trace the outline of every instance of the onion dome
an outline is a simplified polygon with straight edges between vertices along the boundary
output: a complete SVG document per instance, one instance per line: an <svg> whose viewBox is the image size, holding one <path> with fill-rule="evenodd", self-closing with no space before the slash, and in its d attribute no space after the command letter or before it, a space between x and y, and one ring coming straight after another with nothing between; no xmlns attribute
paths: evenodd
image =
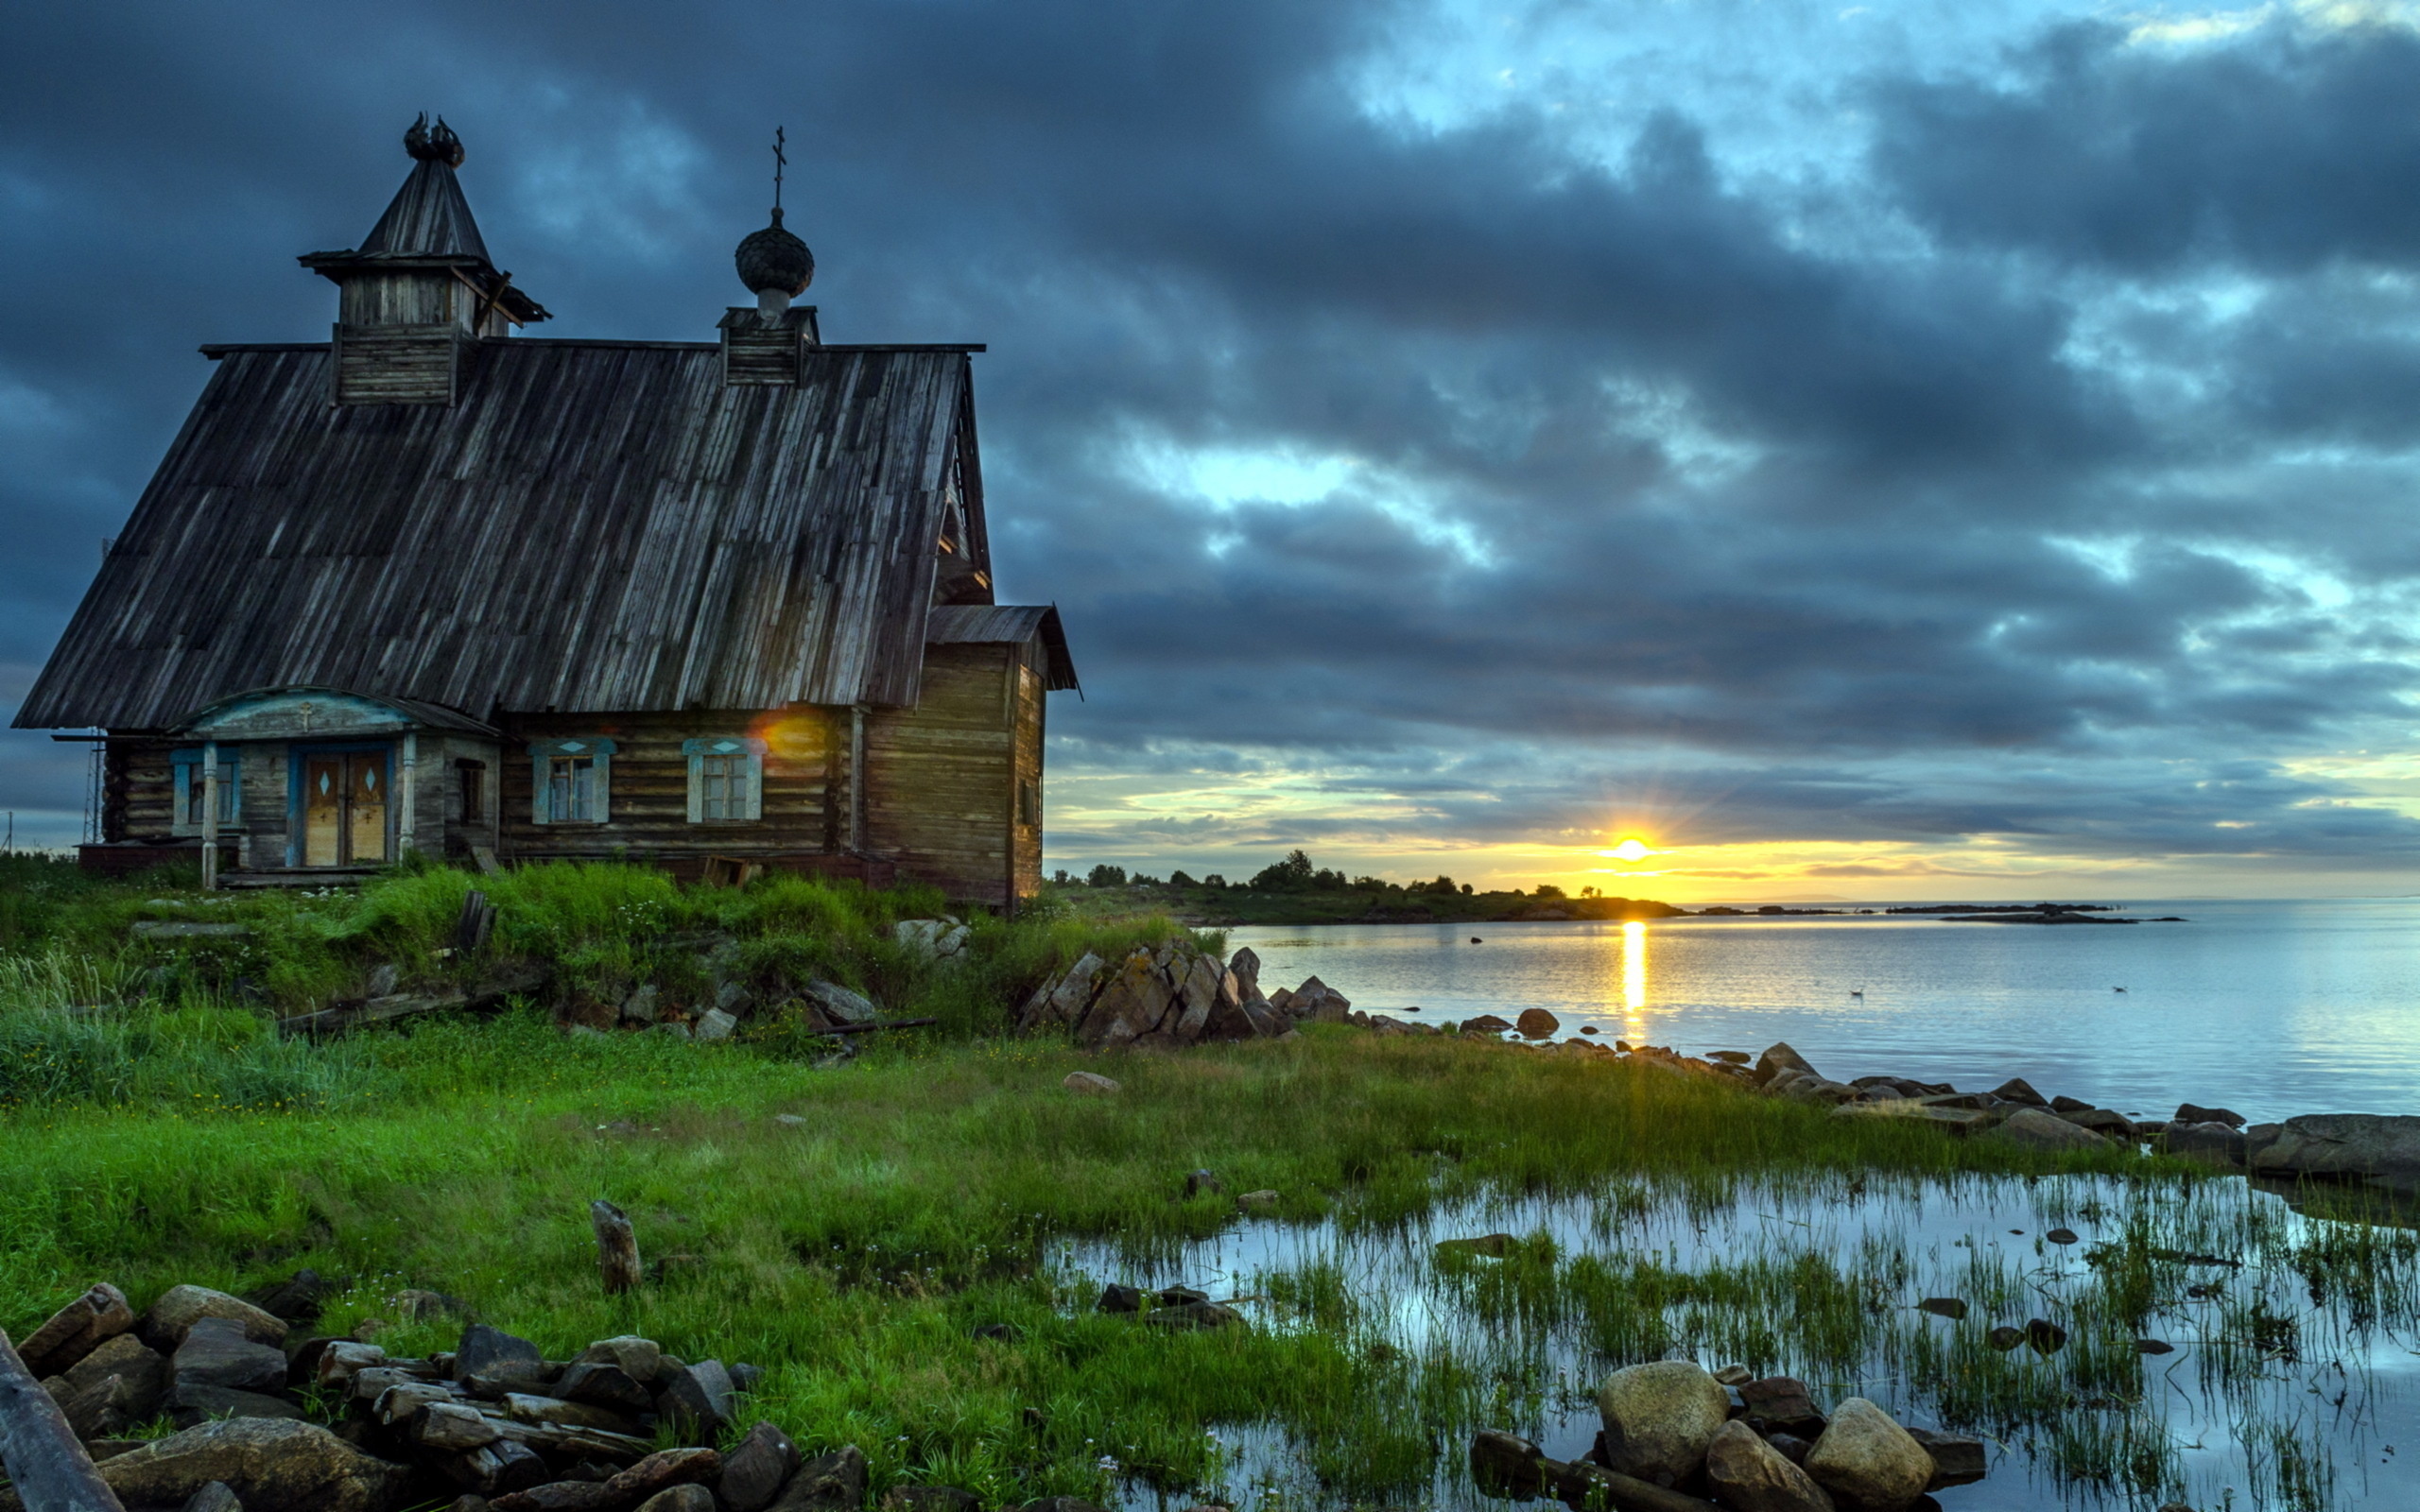
<svg viewBox="0 0 2420 1512"><path fill-rule="evenodd" d="M741 282L753 294L776 291L788 298L803 293L812 281L815 266L813 255L804 241L783 228L783 211L774 207L769 226L750 234L737 245L735 257L735 269Z"/></svg>
<svg viewBox="0 0 2420 1512"><path fill-rule="evenodd" d="M404 138L408 156L418 161L443 163L446 166L458 168L464 161L465 151L458 136L440 117L433 129L428 125L426 115L424 112Z"/></svg>

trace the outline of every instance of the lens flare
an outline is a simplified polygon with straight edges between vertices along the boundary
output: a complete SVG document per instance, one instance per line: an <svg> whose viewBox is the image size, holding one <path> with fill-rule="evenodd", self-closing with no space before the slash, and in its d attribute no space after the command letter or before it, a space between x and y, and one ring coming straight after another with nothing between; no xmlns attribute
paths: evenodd
<svg viewBox="0 0 2420 1512"><path fill-rule="evenodd" d="M1634 836L1625 838L1604 854L1612 858L1627 862L1635 862L1649 858L1656 853L1639 838Z"/></svg>

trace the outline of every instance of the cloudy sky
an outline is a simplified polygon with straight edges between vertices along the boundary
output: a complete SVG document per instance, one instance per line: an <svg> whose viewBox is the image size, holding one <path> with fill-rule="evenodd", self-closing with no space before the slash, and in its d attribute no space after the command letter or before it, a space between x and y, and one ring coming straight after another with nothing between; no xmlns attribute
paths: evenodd
<svg viewBox="0 0 2420 1512"><path fill-rule="evenodd" d="M497 260L558 316L544 335L706 339L737 288L729 249L764 219L771 127L791 141L790 223L815 249L823 332L834 340L973 340L1002 596L1063 606L1088 696L1054 702L1048 864L1247 872L1294 844L1345 868L1674 898L2271 895L2420 892L2420 776L2412 763L2420 543L2420 4L2284 3L2232 9L1955 0L1811 5L1753 0L1266 0L354 6L15 6L0 84L0 711L21 697L206 375L200 341L323 339L335 297L294 255L358 241L408 169L398 137L419 110L441 111L469 144L463 180ZM84 799L81 757L35 732L0 738L0 799L23 840L73 841ZM1599 853L1633 834L1656 852L1632 865Z"/></svg>

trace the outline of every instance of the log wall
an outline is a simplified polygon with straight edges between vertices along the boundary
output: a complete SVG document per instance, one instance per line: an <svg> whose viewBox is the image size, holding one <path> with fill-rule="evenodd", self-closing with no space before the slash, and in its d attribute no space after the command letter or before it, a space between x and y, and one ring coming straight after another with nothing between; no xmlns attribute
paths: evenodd
<svg viewBox="0 0 2420 1512"><path fill-rule="evenodd" d="M727 713L597 715L526 715L510 717L497 776L502 855L515 861L700 858L710 854L746 856L824 850L830 827L826 805L836 751L846 756L846 713L800 707L765 715ZM539 824L532 819L534 775L528 741L607 736L617 745L610 763L607 821L583 825ZM748 734L766 737L760 820L704 825L688 821L687 759L680 747L686 739Z"/></svg>
<svg viewBox="0 0 2420 1512"><path fill-rule="evenodd" d="M941 885L954 899L1000 909L1012 907L1011 833L1014 801L1018 648L998 644L931 646L926 659L922 698L914 709L877 709L867 722L866 834L868 849L898 860L903 875Z"/></svg>

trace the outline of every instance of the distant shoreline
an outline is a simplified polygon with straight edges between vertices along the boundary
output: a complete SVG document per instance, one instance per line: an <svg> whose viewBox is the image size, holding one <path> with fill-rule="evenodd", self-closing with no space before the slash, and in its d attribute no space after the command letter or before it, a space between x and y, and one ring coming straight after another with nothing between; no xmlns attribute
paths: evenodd
<svg viewBox="0 0 2420 1512"><path fill-rule="evenodd" d="M1293 927L1344 924L1462 925L1542 922L1632 922L1727 919L1896 918L2043 926L2107 925L2189 921L2175 916L2150 918L2121 916L2118 904L2085 902L1880 904L1807 907L1772 904L1688 908L1652 900L1602 897L1566 897L1542 892L1443 892L1409 888L1339 888L1284 891L1157 883L1098 887L1080 884L1053 885L1048 895L1082 917L1098 919L1161 911L1196 928Z"/></svg>

